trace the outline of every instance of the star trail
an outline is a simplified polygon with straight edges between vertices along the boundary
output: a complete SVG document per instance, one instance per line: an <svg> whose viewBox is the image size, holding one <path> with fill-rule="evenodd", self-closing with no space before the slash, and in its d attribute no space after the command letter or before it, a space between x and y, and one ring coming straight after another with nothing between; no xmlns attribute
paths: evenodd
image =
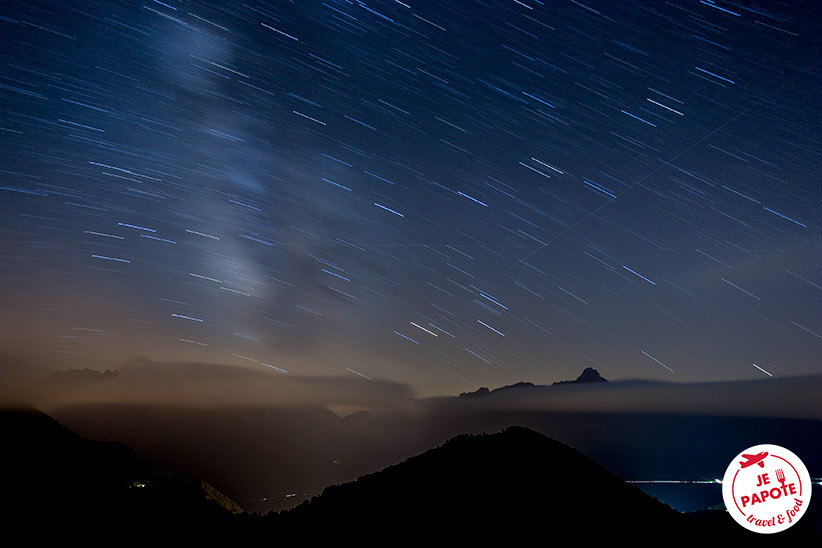
<svg viewBox="0 0 822 548"><path fill-rule="evenodd" d="M494 0L441 2L392 0L66 2L3 2L2 15L0 215L1 351L33 368L115 367L132 357L227 364L270 371L272 375L319 375L393 380L425 394L446 394L526 380L543 384L573 377L591 365L611 380L637 378L685 382L774 378L822 373L820 166L822 15L816 2Z"/></svg>

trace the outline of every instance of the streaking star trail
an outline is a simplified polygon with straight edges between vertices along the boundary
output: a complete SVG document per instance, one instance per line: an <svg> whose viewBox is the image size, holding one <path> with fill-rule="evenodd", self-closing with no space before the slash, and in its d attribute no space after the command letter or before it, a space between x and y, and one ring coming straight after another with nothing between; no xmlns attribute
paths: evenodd
<svg viewBox="0 0 822 548"><path fill-rule="evenodd" d="M587 1L375 2L107 2L70 0L62 3L5 1L2 10L0 213L0 338L5 353L31 368L115 367L132 357L231 364L271 370L279 375L320 375L392 380L412 386L421 394L445 394L527 380L543 384L572 377L593 362L610 379L643 378L685 382L822 374L820 191L822 14L816 2Z"/></svg>

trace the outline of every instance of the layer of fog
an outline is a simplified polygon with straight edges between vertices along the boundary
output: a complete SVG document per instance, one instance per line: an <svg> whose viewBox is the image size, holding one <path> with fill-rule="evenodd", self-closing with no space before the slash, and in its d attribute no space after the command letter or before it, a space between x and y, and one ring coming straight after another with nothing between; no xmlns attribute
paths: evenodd
<svg viewBox="0 0 822 548"><path fill-rule="evenodd" d="M111 404L157 405L194 408L319 406L343 414L356 411L406 410L424 414L427 410L464 412L500 410L517 411L628 412L812 418L822 419L822 376L794 377L748 381L685 384L629 381L551 386L520 386L494 391L482 397L438 398L415 399L412 388L401 383L352 375L335 377L301 377L266 369L207 363L175 362L157 362L142 359L132 361L119 369L114 376L75 371L43 376L10 375L11 368L0 369L0 403L26 404L43 409L83 404Z"/></svg>

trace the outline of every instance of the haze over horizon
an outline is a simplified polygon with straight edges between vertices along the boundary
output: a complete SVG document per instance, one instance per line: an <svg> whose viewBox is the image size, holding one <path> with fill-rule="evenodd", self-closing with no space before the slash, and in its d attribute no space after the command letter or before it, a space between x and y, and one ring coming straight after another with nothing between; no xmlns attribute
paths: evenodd
<svg viewBox="0 0 822 548"><path fill-rule="evenodd" d="M822 375L820 126L822 11L816 2L583 1L350 2L105 2L5 2L0 10L3 153L0 168L0 369L46 374L55 369L116 369L137 356L163 363L227 364L289 377L372 379L375 393L441 395L528 381L541 385L574 378L589 365L607 378L703 383Z"/></svg>
<svg viewBox="0 0 822 548"><path fill-rule="evenodd" d="M607 382L589 369L578 379L541 386L526 382L457 394L418 394L411 386L384 379L365 379L361 377L278 375L267 369L194 362L157 362L140 359L132 361L123 368L103 373L87 369L55 372L47 376L0 377L0 407L33 408L58 416L82 409L93 414L116 408L127 414L141 415L151 409L198 413L246 411L263 415L274 413L331 411L341 418L366 412L368 417L405 417L423 423L440 415L489 416L497 413L503 416L538 414L653 414L662 416L745 417L822 420L822 408L817 397L822 389L822 375L736 381L678 383L637 379Z"/></svg>

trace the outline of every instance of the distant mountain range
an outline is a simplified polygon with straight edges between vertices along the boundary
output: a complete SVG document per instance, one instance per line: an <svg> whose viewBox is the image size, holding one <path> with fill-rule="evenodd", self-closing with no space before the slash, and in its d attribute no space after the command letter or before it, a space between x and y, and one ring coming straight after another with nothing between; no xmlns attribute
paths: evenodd
<svg viewBox="0 0 822 548"><path fill-rule="evenodd" d="M513 385L508 385L492 390L482 387L473 392L462 393L458 396L461 398L478 398L488 396L494 394L512 393L525 390L531 391L544 389L550 387L543 385L535 385L529 382L520 382ZM571 385L584 384L607 382L607 379L603 378L595 368L587 367L576 380L554 382L551 386Z"/></svg>

